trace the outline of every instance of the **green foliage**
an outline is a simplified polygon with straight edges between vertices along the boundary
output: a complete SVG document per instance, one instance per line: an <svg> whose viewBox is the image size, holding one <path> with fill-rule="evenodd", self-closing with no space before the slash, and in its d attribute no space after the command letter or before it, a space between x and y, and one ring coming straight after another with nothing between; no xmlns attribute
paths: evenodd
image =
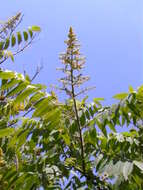
<svg viewBox="0 0 143 190"><path fill-rule="evenodd" d="M35 34L40 32L40 27L36 26L29 27L27 30L15 32L14 34L14 32L17 26L21 21L22 17L21 18L21 13L19 13L14 16L15 17L10 18L7 22L4 23L0 29L0 39L2 39L0 42L0 64L1 64L7 59L10 57L13 62L14 60L14 56L19 53L23 51L26 47L30 45L35 37ZM22 43L23 41L23 45Z"/></svg>
<svg viewBox="0 0 143 190"><path fill-rule="evenodd" d="M80 101L75 98L85 91L75 91L75 89L89 78L85 77L78 73L81 69L84 63L82 58L80 57L79 46L72 28L70 28L67 43L67 49L65 53L61 55L64 66L61 70L66 73L66 77L61 79L62 85L61 90L64 90L69 97L65 102L60 102L54 92L48 93L44 85L38 84L34 84L28 75L25 76L14 71L0 69L0 77L1 81L0 86L0 190L37 190L42 186L44 190L51 189L81 189L120 190L124 189L131 190L143 190L143 154L142 150L143 142L143 129L142 125L143 115L143 86L139 87L136 92L132 87L129 87L129 92L115 95L114 98L120 102L110 106L102 106L101 102L104 98L94 98L92 103L87 103L87 96ZM22 44L31 42L36 32L40 32L39 26L33 26L27 30L21 31L14 33L16 24L22 14L18 14L5 24L1 30L0 34L3 34L0 43L0 62L2 63L9 57L13 59L14 53L12 53L14 48ZM121 126L125 132L119 132Z"/></svg>

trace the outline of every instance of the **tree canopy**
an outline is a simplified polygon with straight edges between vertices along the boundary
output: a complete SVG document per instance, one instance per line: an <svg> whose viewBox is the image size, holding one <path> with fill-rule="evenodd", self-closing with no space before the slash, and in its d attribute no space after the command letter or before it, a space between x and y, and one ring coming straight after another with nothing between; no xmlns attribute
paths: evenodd
<svg viewBox="0 0 143 190"><path fill-rule="evenodd" d="M130 86L128 92L115 95L113 98L117 99L117 103L109 106L103 106L101 102L103 98L95 97L91 103L87 102L87 97L81 98L81 95L92 88L81 88L81 85L90 78L87 76L83 76L82 71L85 61L84 57L80 54L80 46L72 27L70 27L67 40L65 41L66 49L64 53L60 54L60 59L62 63L63 67L58 69L65 75L59 79L61 84L56 88L66 93L67 98L64 102L59 101L55 91L47 92L46 86L41 84L35 84L30 76L19 73L15 71L5 70L1 67L0 72L0 77L1 81L0 86L0 190L37 190L41 188L45 190L56 189L77 189L120 190L124 189L129 190L143 190L143 89L141 85L136 91ZM17 31L17 26L21 23L22 14L18 13L7 21L3 23L0 29L0 64L4 64L7 61L14 61L14 56L24 51L33 41L41 29L37 26L32 26L26 30L21 31ZM118 127L122 127L123 132L119 132Z"/></svg>

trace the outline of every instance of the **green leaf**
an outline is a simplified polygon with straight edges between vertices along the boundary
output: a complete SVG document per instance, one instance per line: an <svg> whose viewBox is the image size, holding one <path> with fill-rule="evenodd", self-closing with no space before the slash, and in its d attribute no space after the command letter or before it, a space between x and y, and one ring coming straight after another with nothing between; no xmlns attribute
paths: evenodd
<svg viewBox="0 0 143 190"><path fill-rule="evenodd" d="M11 51L6 50L5 49L2 53L5 58L9 58L9 56L14 63L14 57Z"/></svg>
<svg viewBox="0 0 143 190"><path fill-rule="evenodd" d="M138 175L137 174L133 174L132 176L136 184L139 184L137 185L141 188L138 190L142 190L141 186L142 182L142 178Z"/></svg>
<svg viewBox="0 0 143 190"><path fill-rule="evenodd" d="M0 78L3 79L10 79L15 77L15 73L11 71L5 70L7 71L0 71Z"/></svg>
<svg viewBox="0 0 143 190"><path fill-rule="evenodd" d="M41 31L41 28L38 26L32 26L31 29L32 31L39 32Z"/></svg>
<svg viewBox="0 0 143 190"><path fill-rule="evenodd" d="M13 87L17 84L19 83L19 81L15 79L13 79L8 82L4 84L2 84L1 89L6 90Z"/></svg>
<svg viewBox="0 0 143 190"><path fill-rule="evenodd" d="M117 95L113 96L114 99L121 100L127 97L128 95L128 93L121 93L119 94L115 94Z"/></svg>
<svg viewBox="0 0 143 190"><path fill-rule="evenodd" d="M87 109L85 112L85 114L87 119L90 120L90 115Z"/></svg>
<svg viewBox="0 0 143 190"><path fill-rule="evenodd" d="M33 32L31 28L29 28L28 31L30 35L31 39L33 36Z"/></svg>
<svg viewBox="0 0 143 190"><path fill-rule="evenodd" d="M70 143L70 138L68 134L66 133L61 135L64 140L67 146L68 145L69 146L71 142Z"/></svg>
<svg viewBox="0 0 143 190"><path fill-rule="evenodd" d="M22 41L22 37L20 32L17 32L17 34L18 46Z"/></svg>
<svg viewBox="0 0 143 190"><path fill-rule="evenodd" d="M15 169L9 169L5 176L2 178L5 180L9 180L14 176L17 174L17 170L16 172Z"/></svg>
<svg viewBox="0 0 143 190"><path fill-rule="evenodd" d="M95 145L97 142L97 135L96 128L93 128L89 133L89 139L91 143Z"/></svg>
<svg viewBox="0 0 143 190"><path fill-rule="evenodd" d="M143 85L142 85L137 89L139 90L137 90L139 94L142 94L143 92Z"/></svg>
<svg viewBox="0 0 143 190"><path fill-rule="evenodd" d="M67 165L74 165L76 161L76 158L70 157L71 158L66 158L65 163Z"/></svg>
<svg viewBox="0 0 143 190"><path fill-rule="evenodd" d="M108 121L108 125L111 130L116 133L116 130L114 124L113 125L112 121Z"/></svg>
<svg viewBox="0 0 143 190"><path fill-rule="evenodd" d="M89 110L90 115L93 117L95 113L93 109L91 108L93 107L89 107L88 112Z"/></svg>
<svg viewBox="0 0 143 190"><path fill-rule="evenodd" d="M129 92L132 93L134 92L134 90L132 86L130 84L129 88Z"/></svg>
<svg viewBox="0 0 143 190"><path fill-rule="evenodd" d="M103 150L106 150L107 144L107 139L105 137L101 137L103 138L100 138L101 142L101 145L100 145Z"/></svg>
<svg viewBox="0 0 143 190"><path fill-rule="evenodd" d="M105 125L105 123L100 122L99 119L95 118L94 119L96 123L96 124L102 132L103 133L105 137L107 137L107 133Z"/></svg>
<svg viewBox="0 0 143 190"><path fill-rule="evenodd" d="M51 107L49 106L50 102L50 100L53 98L50 96L45 98L44 98L38 101L34 106L36 108L33 114L33 117L39 117L44 115L48 112L49 108L51 111Z"/></svg>
<svg viewBox="0 0 143 190"><path fill-rule="evenodd" d="M4 49L7 49L9 47L10 43L10 39L8 38L7 37L4 47Z"/></svg>
<svg viewBox="0 0 143 190"><path fill-rule="evenodd" d="M28 39L28 33L25 31L23 31L24 39L26 42Z"/></svg>
<svg viewBox="0 0 143 190"><path fill-rule="evenodd" d="M29 96L35 92L37 90L36 87L32 86L33 85L28 85L24 91L16 97L15 102L15 103L19 103L23 101Z"/></svg>
<svg viewBox="0 0 143 190"><path fill-rule="evenodd" d="M14 63L14 57L11 51L8 52L8 58L9 56Z"/></svg>
<svg viewBox="0 0 143 190"><path fill-rule="evenodd" d="M94 102L102 101L106 100L103 98L94 98L94 100L93 98Z"/></svg>
<svg viewBox="0 0 143 190"><path fill-rule="evenodd" d="M26 143L27 135L28 137L29 131L27 130L23 130L20 135L17 136L17 139L18 141L16 145L16 149L20 148L22 145Z"/></svg>
<svg viewBox="0 0 143 190"><path fill-rule="evenodd" d="M12 128L6 128L4 129L0 129L0 138L7 137L5 136L10 136L14 131L14 129Z"/></svg>
<svg viewBox="0 0 143 190"><path fill-rule="evenodd" d="M13 96L25 89L28 84L29 83L23 82L20 83L13 89L7 93L7 97Z"/></svg>
<svg viewBox="0 0 143 190"><path fill-rule="evenodd" d="M30 102L33 102L31 103L38 101L42 98L44 97L45 93L40 91L38 91L30 98Z"/></svg>
<svg viewBox="0 0 143 190"><path fill-rule="evenodd" d="M14 35L12 35L11 40L11 45L12 47L15 46L16 42L16 39Z"/></svg>
<svg viewBox="0 0 143 190"><path fill-rule="evenodd" d="M81 126L84 126L86 123L86 118L84 112L80 118L80 122Z"/></svg>
<svg viewBox="0 0 143 190"><path fill-rule="evenodd" d="M2 40L0 43L0 50L3 50L4 44L4 42Z"/></svg>

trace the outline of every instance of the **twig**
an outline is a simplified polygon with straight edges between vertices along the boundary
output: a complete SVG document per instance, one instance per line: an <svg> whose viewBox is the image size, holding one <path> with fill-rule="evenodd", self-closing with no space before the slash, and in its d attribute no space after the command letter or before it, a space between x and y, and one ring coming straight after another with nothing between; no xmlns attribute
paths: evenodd
<svg viewBox="0 0 143 190"><path fill-rule="evenodd" d="M37 69L35 73L30 81L31 82L34 80L43 68L43 66L42 64L39 68L37 65Z"/></svg>
<svg viewBox="0 0 143 190"><path fill-rule="evenodd" d="M35 109L33 108L29 109L26 113L24 113L22 117L24 117L32 111Z"/></svg>
<svg viewBox="0 0 143 190"><path fill-rule="evenodd" d="M80 92L75 95L75 97L80 95L81 94L86 93L84 92L97 88L95 87L88 87L90 88L86 88L80 91Z"/></svg>

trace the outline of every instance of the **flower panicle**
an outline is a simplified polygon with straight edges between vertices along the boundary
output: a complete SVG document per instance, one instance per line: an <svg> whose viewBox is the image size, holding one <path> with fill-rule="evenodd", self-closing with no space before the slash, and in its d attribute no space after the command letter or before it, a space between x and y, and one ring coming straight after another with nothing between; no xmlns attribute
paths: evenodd
<svg viewBox="0 0 143 190"><path fill-rule="evenodd" d="M86 91L87 91L88 88L87 87L85 91L84 89L78 92L76 92L75 88L79 87L85 82L89 80L89 77L87 76L83 76L81 72L81 71L84 67L85 63L85 58L80 52L80 45L72 28L73 27L70 27L68 35L68 39L66 40L65 41L66 47L67 45L66 51L61 53L59 57L63 65L63 68L58 68L58 70L61 70L66 76L59 79L59 80L62 84L62 88L59 88L65 91L72 99L73 96L75 97L80 94L81 94ZM74 96L73 94L72 90L74 88Z"/></svg>

